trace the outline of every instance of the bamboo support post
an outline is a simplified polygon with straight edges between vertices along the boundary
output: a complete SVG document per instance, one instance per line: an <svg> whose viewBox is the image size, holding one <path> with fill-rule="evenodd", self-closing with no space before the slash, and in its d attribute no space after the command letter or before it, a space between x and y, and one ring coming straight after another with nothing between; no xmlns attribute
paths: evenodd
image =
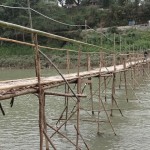
<svg viewBox="0 0 150 150"><path fill-rule="evenodd" d="M37 34L34 34L33 36L35 47L35 63L36 71L36 75L38 79L38 89L39 105L39 122L40 138L40 150L43 150L43 139L44 123L44 106L43 102L44 98L44 92L41 85L41 81L40 76L41 76L40 67L40 60L39 51L37 38Z"/></svg>
<svg viewBox="0 0 150 150"><path fill-rule="evenodd" d="M82 135L81 134L77 129L77 128L74 124L74 127L77 133L78 132L79 132L79 134L85 145L87 149L88 150L90 150Z"/></svg>
<svg viewBox="0 0 150 150"><path fill-rule="evenodd" d="M87 53L87 71L90 71L91 69L91 59L89 53Z"/></svg>
<svg viewBox="0 0 150 150"><path fill-rule="evenodd" d="M115 90L115 74L114 72L112 79L113 77L112 83L112 87L111 100L112 107L113 109L114 104L114 100ZM112 108L111 111L110 116L113 116L113 110Z"/></svg>
<svg viewBox="0 0 150 150"><path fill-rule="evenodd" d="M0 109L3 115L4 117L5 115L5 113L1 103L0 104Z"/></svg>
<svg viewBox="0 0 150 150"><path fill-rule="evenodd" d="M116 69L116 57L115 53L116 45L116 41L115 32L114 35L114 48L113 59L114 71L115 73Z"/></svg>
<svg viewBox="0 0 150 150"><path fill-rule="evenodd" d="M111 95L112 107L113 109L114 104L116 105L121 115L123 116L121 109L119 107L115 98L115 91L116 77L116 73L113 74L112 87L112 94ZM113 110L112 108L111 111L110 116L113 116Z"/></svg>
<svg viewBox="0 0 150 150"><path fill-rule="evenodd" d="M115 135L116 135L115 131L113 127L110 119L104 104L101 98L101 91L100 93L101 89L100 91L101 87L100 89L101 82L100 75L99 78L99 83L98 81L99 87L99 95L98 93L99 105L98 116L98 132L97 132L99 135L99 129L100 125L99 124L100 123L99 118L100 110L101 112L100 104L102 104L102 107L105 112L106 116L111 127Z"/></svg>
<svg viewBox="0 0 150 150"><path fill-rule="evenodd" d="M127 81L126 76L126 58L124 58L124 78L125 86L126 98L126 99L128 103L128 99L127 88L127 83L126 79Z"/></svg>
<svg viewBox="0 0 150 150"><path fill-rule="evenodd" d="M77 130L76 143L76 149L78 150L79 144L79 136L80 122L80 98L78 98L77 101L77 109L76 107L77 115ZM80 94L81 92L81 79L82 78L78 77L77 89L77 93Z"/></svg>
<svg viewBox="0 0 150 150"><path fill-rule="evenodd" d="M43 96L43 101L44 105L43 109L44 107L43 113L44 111L44 130L47 134L47 128L46 121L45 108L45 93ZM45 140L46 150L49 150L49 144L47 138L45 136Z"/></svg>
<svg viewBox="0 0 150 150"><path fill-rule="evenodd" d="M65 96L65 102L66 112L65 117L67 121L68 115L68 111L69 101L69 97ZM65 83L65 93L68 94L69 94L69 88ZM66 121L65 125L65 129L66 129L67 123Z"/></svg>
<svg viewBox="0 0 150 150"><path fill-rule="evenodd" d="M94 110L93 112L94 108L93 99L93 95L92 91L93 89L92 84L92 79L90 78L87 79L91 81L89 84L88 82L90 92L90 96L91 104L92 115L94 115ZM89 53L87 55L87 71L90 71L91 69L91 59Z"/></svg>
<svg viewBox="0 0 150 150"><path fill-rule="evenodd" d="M92 83L93 82L89 83L90 92L90 96L91 104L92 115L94 115L94 108L93 95L93 91L92 93L93 90ZM90 80L92 80L91 77Z"/></svg>
<svg viewBox="0 0 150 150"><path fill-rule="evenodd" d="M67 72L69 75L70 71L70 62L69 51L68 50L66 51L67 55L66 61L67 65Z"/></svg>
<svg viewBox="0 0 150 150"><path fill-rule="evenodd" d="M78 61L77 68L78 66L77 73L78 78L80 74L80 70L81 60L81 51L79 47L78 54Z"/></svg>
<svg viewBox="0 0 150 150"><path fill-rule="evenodd" d="M106 81L107 79L104 75L104 85L105 97L105 103L107 101L107 97L106 92L107 86Z"/></svg>
<svg viewBox="0 0 150 150"><path fill-rule="evenodd" d="M119 89L121 89L122 76L122 72L120 72L119 76L120 74L119 79Z"/></svg>

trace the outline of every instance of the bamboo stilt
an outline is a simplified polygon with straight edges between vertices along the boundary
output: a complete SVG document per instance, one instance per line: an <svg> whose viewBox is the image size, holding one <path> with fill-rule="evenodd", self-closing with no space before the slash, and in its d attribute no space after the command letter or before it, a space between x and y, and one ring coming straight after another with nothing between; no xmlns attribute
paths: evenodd
<svg viewBox="0 0 150 150"><path fill-rule="evenodd" d="M113 109L114 101L115 89L114 91L115 83L115 74L113 74L113 75L112 79L113 77L112 84L112 88L111 101L112 107ZM113 116L113 110L111 109L110 117L111 116Z"/></svg>
<svg viewBox="0 0 150 150"><path fill-rule="evenodd" d="M99 93L99 101L102 105L103 110L104 110L109 123L110 123L110 125L115 135L116 135L115 131L113 127L110 119L104 104L100 96L100 91ZM100 77L99 79L99 86L100 84ZM99 112L98 111L98 113L99 113Z"/></svg>
<svg viewBox="0 0 150 150"><path fill-rule="evenodd" d="M67 61L67 72L69 75L70 71L70 62L69 51L67 49L67 58L66 63Z"/></svg>
<svg viewBox="0 0 150 150"><path fill-rule="evenodd" d="M92 90L93 92L92 83L89 83L90 93L91 104L92 114L93 116L94 114L94 108L93 98L93 94Z"/></svg>
<svg viewBox="0 0 150 150"><path fill-rule="evenodd" d="M79 135L80 121L80 98L78 98L77 103L77 109L76 107L77 113L77 130L76 143L76 149L78 150L79 144ZM81 92L81 79L79 76L78 80L77 89L77 93L80 94Z"/></svg>
<svg viewBox="0 0 150 150"><path fill-rule="evenodd" d="M98 124L97 129L97 134L100 135L100 111L98 111L98 115L97 124Z"/></svg>
<svg viewBox="0 0 150 150"><path fill-rule="evenodd" d="M125 87L126 97L127 103L128 101L128 93L127 90L128 92L127 85L126 72L127 71L124 71L124 77Z"/></svg>
<svg viewBox="0 0 150 150"><path fill-rule="evenodd" d="M116 79L116 75L115 72L113 76L112 87L112 93L111 97L112 103L112 108L114 106L114 102L117 107L121 115L123 116L121 109L119 107L115 98L115 85ZM111 109L110 117L111 116L113 116L113 109Z"/></svg>
<svg viewBox="0 0 150 150"><path fill-rule="evenodd" d="M65 101L66 111L65 117L67 121L68 115L68 109L69 101L69 97L65 97ZM69 93L69 88L66 84L65 87L65 93L69 94L67 93ZM66 121L65 125L65 129L66 129L67 123Z"/></svg>
<svg viewBox="0 0 150 150"><path fill-rule="evenodd" d="M94 115L94 110L93 112L94 108L93 101L93 97L92 88L93 90L92 86L92 82L87 85L89 85L90 95L91 105L92 115ZM87 71L90 71L91 69L91 61L89 53L87 55ZM89 78L87 79L91 81L93 79Z"/></svg>
<svg viewBox="0 0 150 150"><path fill-rule="evenodd" d="M120 72L119 85L119 89L121 89L122 76L122 72Z"/></svg>
<svg viewBox="0 0 150 150"><path fill-rule="evenodd" d="M44 96L43 99L44 103L43 101L44 105L44 129L47 134L47 128L46 121L45 108L45 94L42 96ZM49 150L49 144L47 138L45 138L45 140L46 150Z"/></svg>
<svg viewBox="0 0 150 150"><path fill-rule="evenodd" d="M40 76L41 76L40 67L40 59L38 45L37 36L35 33L33 36L35 47L35 63L36 71L36 75L38 79L38 89L39 105L39 122L40 138L40 150L43 150L43 138L44 122L44 106L43 102L44 96L44 92L41 85L41 81Z"/></svg>
<svg viewBox="0 0 150 150"><path fill-rule="evenodd" d="M107 100L106 92L107 86L106 82L107 78L105 77L104 77L104 85L105 97L105 103Z"/></svg>

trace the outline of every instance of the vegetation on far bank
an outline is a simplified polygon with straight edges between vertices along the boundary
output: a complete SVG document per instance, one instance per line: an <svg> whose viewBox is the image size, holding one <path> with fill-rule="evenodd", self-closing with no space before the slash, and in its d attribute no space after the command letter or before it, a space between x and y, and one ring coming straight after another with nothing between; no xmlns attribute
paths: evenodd
<svg viewBox="0 0 150 150"><path fill-rule="evenodd" d="M85 25L85 19L86 21L87 29L89 27L94 29L95 31L87 30L85 32L85 26L69 26L61 24L46 18L32 11L33 28L63 36L97 45L102 46L104 51L113 51L114 39L114 32L115 34L115 44L116 51L120 51L120 43L121 45L121 51L144 50L150 48L150 29L144 30L131 29L123 31L119 31L116 26L121 26L128 25L129 21L135 21L135 24L147 23L150 17L150 3L143 3L139 6L140 0L137 0L133 3L129 3L123 0L114 1L116 0L95 1L94 6L90 1L84 0L80 2L74 7L69 7L73 5L73 0L67 1L62 7L58 7L58 5L54 5L51 3L45 3L40 0L31 1L31 8L32 8L49 17L59 21L65 23L72 25ZM34 61L34 52L32 48L24 46L9 43L5 42L1 42L0 49L0 67L21 67L26 68L33 67ZM10 22L25 26L30 27L28 10L16 9L12 9L4 7L0 7L0 19L4 21ZM70 49L74 50L78 50L79 46L66 42L59 41L45 38L41 37L38 37L38 41L40 45L46 45L52 47ZM13 39L27 42L31 42L31 35L14 30L10 30L3 28L0 31L0 36ZM50 57L58 64L63 66L66 59L66 52L43 50ZM0 4L7 5L15 7L27 7L26 0L2 0ZM83 51L90 51L94 52L99 51L99 49L86 46L80 47ZM97 28L102 28L107 26L108 30L102 33L96 31ZM74 53L71 59L75 61L74 57L75 55ZM43 60L43 67L45 64ZM61 3L61 0L58 1Z"/></svg>

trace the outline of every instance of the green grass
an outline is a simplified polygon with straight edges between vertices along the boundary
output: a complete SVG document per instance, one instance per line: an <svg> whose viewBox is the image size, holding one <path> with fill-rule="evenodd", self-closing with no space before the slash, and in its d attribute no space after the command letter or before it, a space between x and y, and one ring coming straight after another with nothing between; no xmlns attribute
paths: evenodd
<svg viewBox="0 0 150 150"><path fill-rule="evenodd" d="M32 48L27 46L22 45L8 44L3 44L5 45L1 45L0 48L0 55L3 56L10 56L14 55L18 56L23 55L33 55L34 52Z"/></svg>

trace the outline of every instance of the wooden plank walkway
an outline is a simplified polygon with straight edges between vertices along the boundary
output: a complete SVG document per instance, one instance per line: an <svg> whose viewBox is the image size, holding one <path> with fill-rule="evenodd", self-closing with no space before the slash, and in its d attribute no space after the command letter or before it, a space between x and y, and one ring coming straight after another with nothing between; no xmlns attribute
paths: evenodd
<svg viewBox="0 0 150 150"><path fill-rule="evenodd" d="M0 81L0 100L2 100L17 96L32 93L36 93L38 88L38 81L36 77L32 78L29 78L13 80ZM113 73L114 71L114 66L109 66L111 67L102 67L101 69L97 68L89 71L86 71L80 72L80 77L83 79L91 77L96 77L100 75L104 75ZM43 87L43 89L46 89L54 87L65 84L65 82L61 76L59 75L60 76L42 77L41 78L41 84ZM70 83L72 83L76 82L78 78L77 73L73 73L71 74L65 74L63 75L66 80ZM140 63L143 63L143 60L139 61L131 62L126 63L126 69L130 68L130 67ZM124 71L124 66L122 65L116 65L116 70L115 72L119 72Z"/></svg>

